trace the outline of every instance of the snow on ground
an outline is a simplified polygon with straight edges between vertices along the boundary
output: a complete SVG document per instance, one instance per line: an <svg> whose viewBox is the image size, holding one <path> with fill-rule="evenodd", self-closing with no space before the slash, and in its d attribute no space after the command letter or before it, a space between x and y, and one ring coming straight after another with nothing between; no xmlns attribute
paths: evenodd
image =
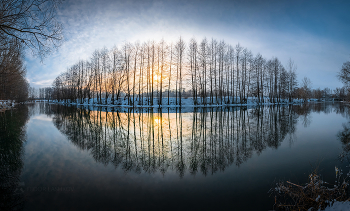
<svg viewBox="0 0 350 211"><path fill-rule="evenodd" d="M281 99L279 103L271 103L269 98L265 97L262 103L258 103L257 98L250 97L243 103L232 103L232 99L230 104L226 103L228 100L227 98L222 100L213 98L213 103L211 103L211 98L207 98L205 103L202 102L202 99L198 99L197 106L194 102L193 98L182 98L180 107L180 100L173 97L171 98L162 98L162 102L159 106L159 98L153 98L153 106L149 101L148 103L148 98L138 99L140 98L135 98L135 102L134 106L129 104L127 98L121 98L112 103L111 97L107 99L102 98L100 104L98 99L96 98L88 100L89 99L84 99L82 103L80 99L76 100L78 101L72 102L69 100L65 101L63 100L59 101L55 100L51 101L52 103L65 104L75 105L82 106L92 106L115 107L129 107L152 108L157 108L162 107L160 108L191 107L212 107L235 106L252 106L263 105L286 104L298 104L304 101L301 99L294 99L292 103L288 102L288 99ZM239 97L234 101L240 102ZM133 101L132 97L130 100Z"/></svg>
<svg viewBox="0 0 350 211"><path fill-rule="evenodd" d="M4 112L6 110L13 108L15 105L15 101L7 100L0 100L0 112Z"/></svg>
<svg viewBox="0 0 350 211"><path fill-rule="evenodd" d="M325 211L349 211L350 209L350 203L349 201L341 202L335 201L337 202L334 202L332 206L326 207Z"/></svg>

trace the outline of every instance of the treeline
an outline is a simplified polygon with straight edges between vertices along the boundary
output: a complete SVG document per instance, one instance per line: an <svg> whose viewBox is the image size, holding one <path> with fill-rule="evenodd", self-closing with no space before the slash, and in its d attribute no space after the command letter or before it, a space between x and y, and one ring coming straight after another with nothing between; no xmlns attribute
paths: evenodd
<svg viewBox="0 0 350 211"><path fill-rule="evenodd" d="M19 101L23 101L27 99L28 93L28 89L29 85L25 77L26 75L26 70L24 64L23 52L23 48L21 44L15 39L8 40L0 40L0 51L0 100L7 100L9 99Z"/></svg>
<svg viewBox="0 0 350 211"><path fill-rule="evenodd" d="M350 88L346 86L343 87L334 89L334 97L336 100L343 101L350 101Z"/></svg>
<svg viewBox="0 0 350 211"><path fill-rule="evenodd" d="M238 44L234 46L222 41L202 39L200 42L193 38L187 43L180 37L176 43L168 43L163 40L158 42L152 41L141 43L125 43L119 47L115 47L110 50L105 48L94 52L90 60L83 60L78 62L56 78L53 83L51 94L49 98L61 101L77 103L110 104L145 105L155 105L172 104L172 97L175 105L181 105L183 98L192 97L194 105L246 103L248 97L254 97L257 103L269 102L278 103L285 101L290 101L294 98L306 98L310 90L309 85L297 88L296 66L291 59L285 68L277 57L266 59L260 54L253 55L251 51Z"/></svg>

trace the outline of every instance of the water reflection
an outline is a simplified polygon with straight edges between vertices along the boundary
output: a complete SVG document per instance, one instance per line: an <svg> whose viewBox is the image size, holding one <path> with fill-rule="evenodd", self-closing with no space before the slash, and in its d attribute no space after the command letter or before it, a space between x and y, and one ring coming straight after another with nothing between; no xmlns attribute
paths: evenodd
<svg viewBox="0 0 350 211"><path fill-rule="evenodd" d="M28 106L21 106L14 109L1 113L0 111L0 210L19 210L23 208L23 201L24 203L23 195L24 191L23 188L23 184L20 183L20 176L22 171L23 165L23 143L25 140L25 125L28 119Z"/></svg>
<svg viewBox="0 0 350 211"><path fill-rule="evenodd" d="M342 159L347 158L347 160L350 164L350 122L343 124L343 129L338 132L337 136L340 141L341 141L342 145L343 151L340 156L341 158ZM340 107L335 111L348 119L350 119L350 108L347 106L342 106L344 107Z"/></svg>
<svg viewBox="0 0 350 211"><path fill-rule="evenodd" d="M301 181L305 174L309 169L309 163L320 157L333 162L327 162L331 167L323 165L324 169L334 169L333 161L338 154L339 142L335 143L333 138L339 130L339 125L329 128L335 122L344 121L337 115L322 115L335 112L349 119L349 108L341 104L326 104L322 103L288 106L277 106L250 108L214 108L200 109L184 112L177 110L165 110L161 112L149 110L132 110L114 111L102 108L85 109L38 103L0 114L0 164L1 210L20 209L24 201L18 176L22 173L22 178L26 183L26 210L40 210L41 205L49 206L53 204L58 205L69 200L78 201L84 196L84 208L95 210L102 204L111 210L115 209L115 205L125 208L142 206L159 208L168 204L186 204L187 208L207 209L210 204L212 209L234 206L238 209L257 210L262 207L271 208L267 193L274 179L289 177L292 168L294 175L302 175L297 180ZM74 192L40 192L29 191L34 187L59 187L75 186ZM48 122L37 121L43 119L53 121L56 128L69 139L68 145L65 138L59 137L51 140L48 134L57 134L51 123L44 132L42 126ZM344 149L349 149L350 125L345 124L344 129L339 132ZM23 162L23 145L25 124L31 114L37 116L28 125L28 141L26 145L26 158ZM83 204L72 202L61 210L71 206L78 210ZM85 158L91 155L97 162L109 166L105 168ZM79 154L75 148L88 152ZM202 175L213 175L202 180ZM120 168L129 174L120 174ZM51 118L45 118L40 114L46 114ZM173 203L182 200L188 200L183 203ZM260 202L252 205L251 200ZM58 147L60 151L50 150ZM288 148L288 142L294 147ZM167 175L163 179L159 174ZM323 113L318 116L312 113ZM104 197L96 199L96 195ZM134 197L135 201L127 201ZM40 136L41 131L46 134ZM219 174L223 170L226 174ZM257 158L256 154L263 155ZM72 167L78 170L71 171Z"/></svg>
<svg viewBox="0 0 350 211"><path fill-rule="evenodd" d="M198 173L206 175L221 171L233 164L239 166L250 158L255 153L259 154L267 148L277 149L285 138L292 143L299 115L306 119L304 125L310 124L309 115L311 110L324 109L328 106L316 105L302 106L279 106L259 107L251 109L241 108L201 108L189 113L183 113L179 110L156 113L152 110L144 111L130 109L125 112L113 112L98 110L90 110L54 105L45 105L40 111L52 115L54 124L70 141L81 149L89 151L95 160L106 165L111 164L117 167L121 167L124 171L145 172L151 173L160 172L164 174L170 169L176 171L181 178L187 172L194 175Z"/></svg>

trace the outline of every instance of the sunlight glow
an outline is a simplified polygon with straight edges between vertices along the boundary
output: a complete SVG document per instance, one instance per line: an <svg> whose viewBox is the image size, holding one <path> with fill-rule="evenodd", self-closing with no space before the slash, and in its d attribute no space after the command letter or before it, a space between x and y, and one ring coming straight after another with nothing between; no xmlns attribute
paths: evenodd
<svg viewBox="0 0 350 211"><path fill-rule="evenodd" d="M158 77L159 78L157 74L155 74L153 78L154 78L155 81L158 81Z"/></svg>
<svg viewBox="0 0 350 211"><path fill-rule="evenodd" d="M157 125L158 124L160 123L160 119L156 117L155 119L154 117L154 121Z"/></svg>

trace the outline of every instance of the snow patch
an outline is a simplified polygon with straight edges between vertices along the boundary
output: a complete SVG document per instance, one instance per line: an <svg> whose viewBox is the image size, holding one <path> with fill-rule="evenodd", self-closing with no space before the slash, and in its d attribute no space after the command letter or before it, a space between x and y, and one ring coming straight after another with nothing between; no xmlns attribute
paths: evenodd
<svg viewBox="0 0 350 211"><path fill-rule="evenodd" d="M350 203L349 201L341 202L335 201L332 205L325 208L324 211L349 211L350 209Z"/></svg>

